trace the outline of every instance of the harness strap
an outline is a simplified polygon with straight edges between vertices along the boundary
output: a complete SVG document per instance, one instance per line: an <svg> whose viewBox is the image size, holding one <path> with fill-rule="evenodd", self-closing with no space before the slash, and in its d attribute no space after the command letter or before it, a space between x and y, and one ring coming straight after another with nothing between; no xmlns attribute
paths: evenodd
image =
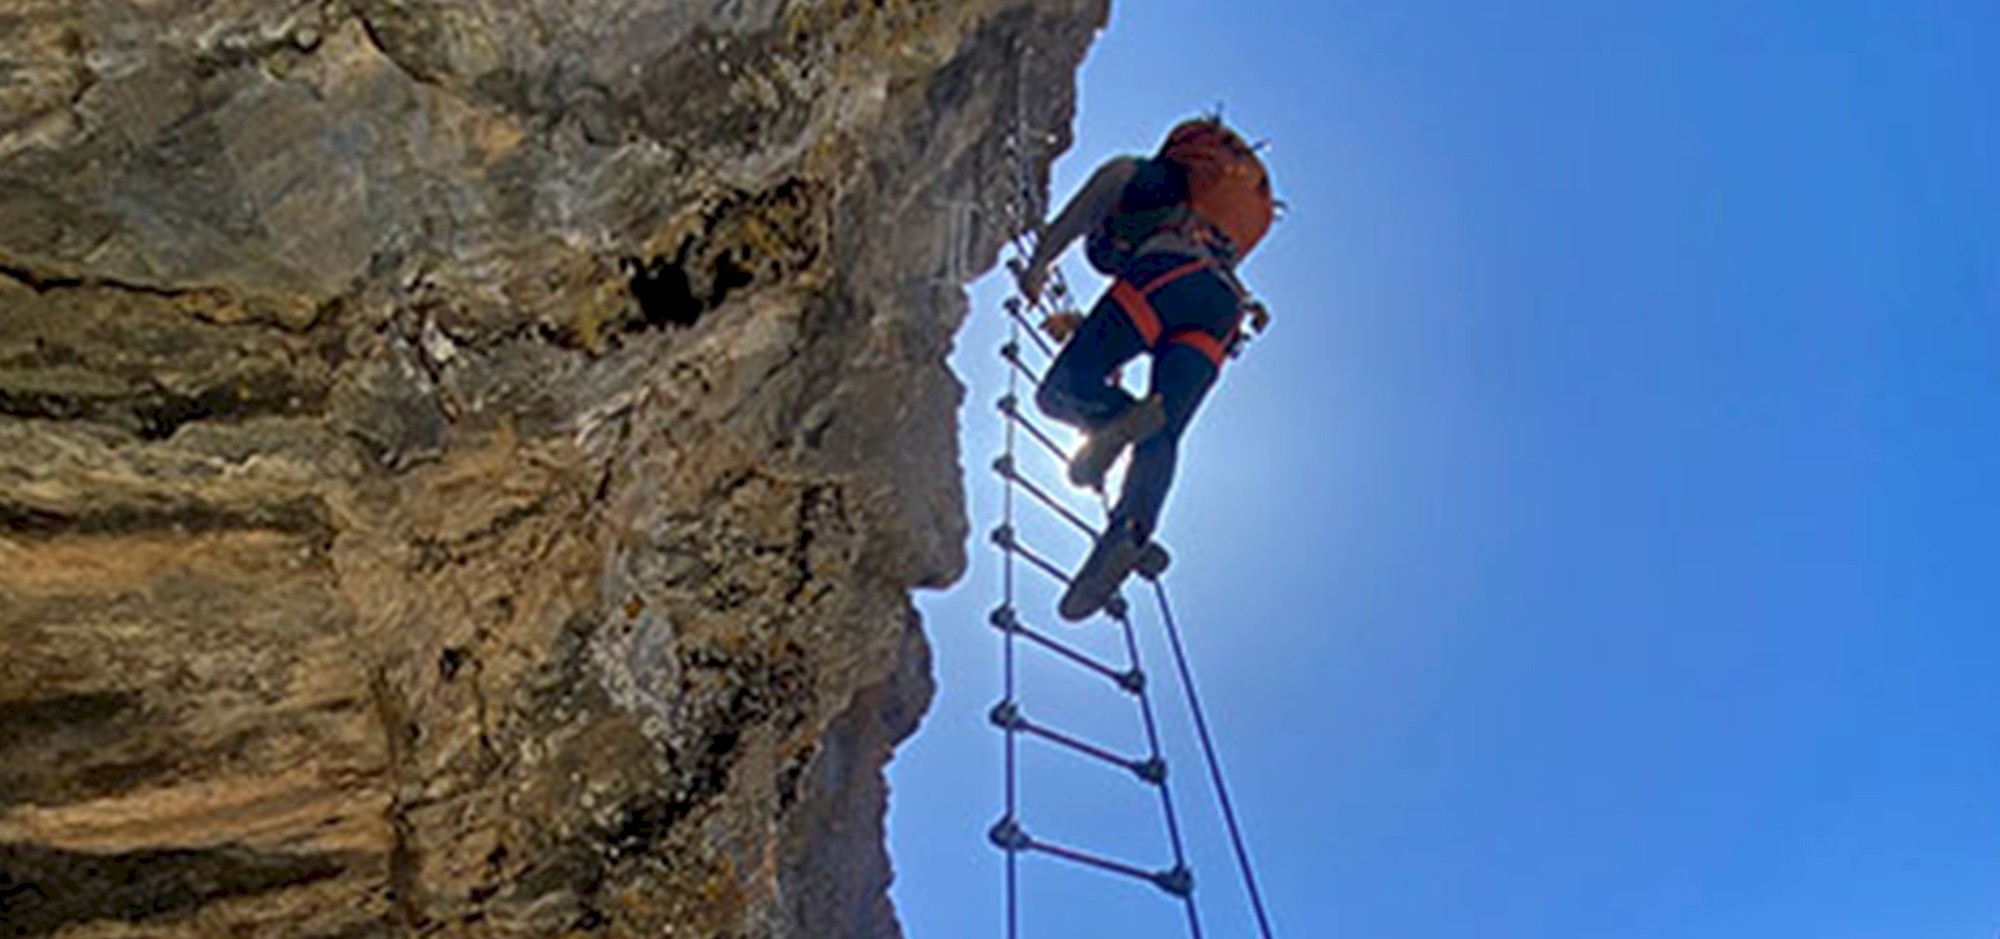
<svg viewBox="0 0 2000 939"><path fill-rule="evenodd" d="M1132 323L1149 350L1157 349L1162 341L1191 347L1200 352L1220 369L1227 359L1235 339L1234 330L1229 341L1220 340L1201 329L1182 329L1167 334L1163 321L1150 300L1152 294L1181 279L1204 270L1218 268L1212 260L1202 259L1186 263L1149 280L1142 286L1136 286L1121 277L1111 287L1111 297Z"/></svg>
<svg viewBox="0 0 2000 939"><path fill-rule="evenodd" d="M1162 289L1180 279L1212 267L1214 262L1207 259L1197 259L1174 268L1146 282L1140 289L1149 295Z"/></svg>
<svg viewBox="0 0 2000 939"><path fill-rule="evenodd" d="M1136 328L1148 349L1155 348L1164 333L1164 326L1146 294L1122 278L1114 283L1111 293L1113 299Z"/></svg>
<svg viewBox="0 0 2000 939"><path fill-rule="evenodd" d="M1201 353L1220 369L1228 358L1230 343L1224 343L1205 331L1197 329L1178 330L1165 337L1168 343L1182 345L1192 348Z"/></svg>

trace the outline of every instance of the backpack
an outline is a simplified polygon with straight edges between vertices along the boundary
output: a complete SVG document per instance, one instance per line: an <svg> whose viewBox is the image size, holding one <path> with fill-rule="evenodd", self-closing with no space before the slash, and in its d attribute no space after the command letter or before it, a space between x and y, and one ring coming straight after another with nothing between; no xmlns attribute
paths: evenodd
<svg viewBox="0 0 2000 939"><path fill-rule="evenodd" d="M1086 252L1091 264L1101 272L1117 276L1127 268L1146 241L1163 230L1179 229L1213 252L1226 267L1240 262L1264 238L1273 220L1276 207L1268 172L1252 147L1218 119L1198 119L1182 123L1171 131L1154 160L1169 165L1186 178L1187 201L1167 206L1128 210L1132 195L1130 188L1121 197L1119 207L1100 223L1087 239Z"/></svg>

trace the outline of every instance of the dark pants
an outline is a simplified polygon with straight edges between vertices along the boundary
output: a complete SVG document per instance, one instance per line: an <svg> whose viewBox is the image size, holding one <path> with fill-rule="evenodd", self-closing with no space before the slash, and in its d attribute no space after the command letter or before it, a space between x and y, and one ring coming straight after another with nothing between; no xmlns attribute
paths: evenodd
<svg viewBox="0 0 2000 939"><path fill-rule="evenodd" d="M1180 439L1220 371L1209 352L1185 341L1200 335L1226 346L1239 324L1242 308L1236 293L1214 271L1205 269L1152 286L1191 260L1177 255L1151 255L1134 262L1125 281L1146 299L1158 322L1146 323L1148 311L1124 309L1114 291L1100 300L1057 357L1036 396L1039 407L1051 417L1090 433L1110 422L1138 402L1113 381L1112 374L1143 351L1153 353L1150 392L1162 396L1167 421L1162 431L1137 445L1120 498L1112 513L1113 524L1130 523L1141 539L1152 536L1173 479Z"/></svg>

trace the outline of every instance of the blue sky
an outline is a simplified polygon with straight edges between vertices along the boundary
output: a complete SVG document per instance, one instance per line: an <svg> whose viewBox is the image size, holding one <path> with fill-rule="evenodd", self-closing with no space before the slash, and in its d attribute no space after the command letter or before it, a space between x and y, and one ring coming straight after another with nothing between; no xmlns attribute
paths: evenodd
<svg viewBox="0 0 2000 939"><path fill-rule="evenodd" d="M1171 581L1281 937L1990 939L2000 933L2000 159L2000 5L1965 2L1204 2L1124 0L1082 73L1077 145L1058 167L1058 199L1109 154L1149 151L1170 123L1222 100L1232 121L1273 142L1269 162L1292 211L1245 270L1277 315L1273 330L1229 370L1193 429L1161 535L1177 554ZM961 587L923 598L942 688L934 712L891 769L895 895L912 938L999 936L1000 862L983 833L1000 812L1000 741L984 720L999 691L998 640L984 625L999 565L981 541ZM1163 858L1155 806L1106 771L1029 747L1027 819L1035 832L1152 862ZM1176 935L1175 909L1148 889L1031 858L1027 937ZM985 465L997 449L999 284L981 283L957 363L970 388L964 441L976 532L990 528L1000 503ZM1212 937L1252 936L1177 716L1166 723ZM1119 697L1038 663L1026 672L1031 712L1136 748L1135 717Z"/></svg>

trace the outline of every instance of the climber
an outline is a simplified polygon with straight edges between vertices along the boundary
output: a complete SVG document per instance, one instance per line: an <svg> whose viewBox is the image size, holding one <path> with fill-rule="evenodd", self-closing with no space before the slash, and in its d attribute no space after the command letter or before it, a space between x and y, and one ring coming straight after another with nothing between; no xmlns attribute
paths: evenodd
<svg viewBox="0 0 2000 939"><path fill-rule="evenodd" d="M1069 464L1073 484L1101 491L1110 466L1129 445L1134 452L1125 483L1106 527L1062 599L1059 610L1066 620L1082 620L1104 606L1131 571L1152 535L1173 477L1180 439L1242 333L1246 313L1258 332L1268 324L1268 313L1243 289L1234 269L1270 228L1276 206L1267 172L1252 147L1217 117L1188 120L1172 130L1156 156L1115 158L1102 165L1044 230L1033 256L1017 271L1021 291L1031 304L1038 299L1054 261L1081 236L1092 266L1116 280L1086 319L1069 312L1050 315L1042 327L1064 345L1037 393L1037 404L1048 416L1083 430L1087 438ZM1142 351L1152 355L1150 386L1143 400L1121 388L1115 374Z"/></svg>

